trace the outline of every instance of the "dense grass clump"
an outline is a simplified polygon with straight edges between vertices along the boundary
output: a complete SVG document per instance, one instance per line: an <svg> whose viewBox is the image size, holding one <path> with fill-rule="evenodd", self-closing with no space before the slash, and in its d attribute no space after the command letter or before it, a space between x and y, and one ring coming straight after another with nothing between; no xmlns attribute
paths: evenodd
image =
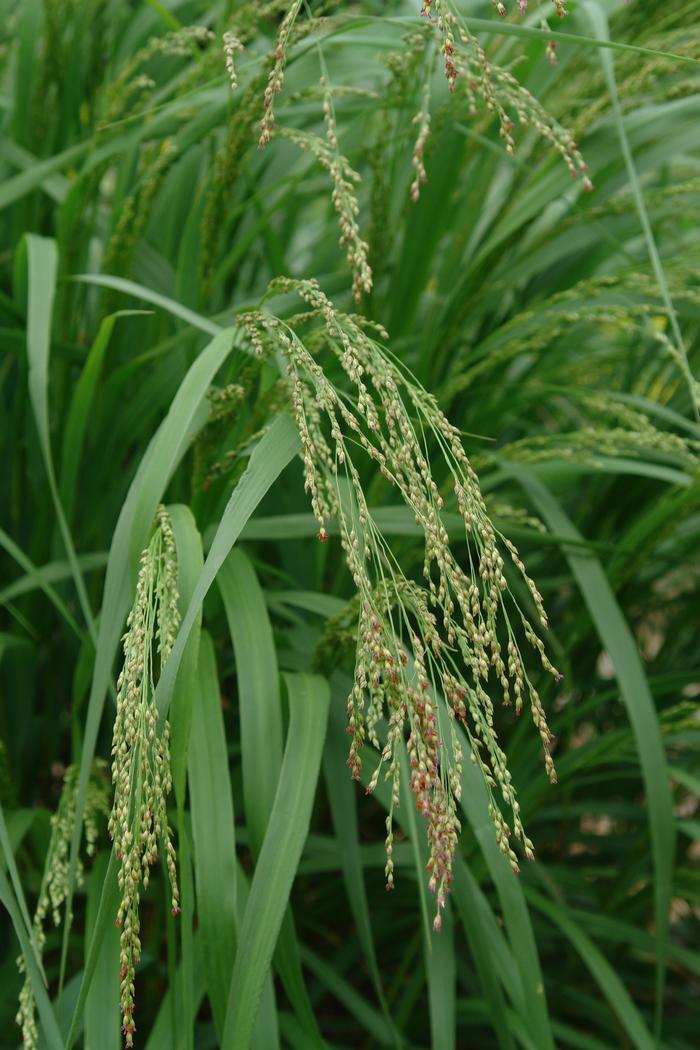
<svg viewBox="0 0 700 1050"><path fill-rule="evenodd" d="M700 1025L698 542L700 535L700 375L698 267L700 2L403 0L349 4L279 0L250 3L1 1L0 390L6 459L0 478L0 929L0 1046L227 1050L323 1047L693 1050Z"/></svg>

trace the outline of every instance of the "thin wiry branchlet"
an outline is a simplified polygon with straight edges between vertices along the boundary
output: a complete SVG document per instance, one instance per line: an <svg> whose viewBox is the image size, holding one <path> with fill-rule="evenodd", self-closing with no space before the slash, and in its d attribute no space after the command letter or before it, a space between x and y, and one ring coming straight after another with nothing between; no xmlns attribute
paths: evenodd
<svg viewBox="0 0 700 1050"><path fill-rule="evenodd" d="M353 276L352 290L354 298L359 301L364 293L370 293L372 286L372 272L368 262L369 245L361 236L357 218L360 209L355 188L361 177L350 165L346 158L339 152L336 125L331 94L327 89L324 93L323 110L326 133L324 138L308 133L289 128L280 128L279 133L307 152L311 153L328 173L333 183L332 201L337 214L340 231L340 245L346 249L348 263Z"/></svg>
<svg viewBox="0 0 700 1050"><path fill-rule="evenodd" d="M488 111L497 117L500 125L499 132L509 156L515 153L514 124L513 113L521 127L530 127L560 155L574 179L580 179L582 189L587 193L593 189L584 160L571 134L557 123L511 72L491 63L478 39L467 31L454 14L446 0L427 0L421 11L440 42L450 92L455 92L457 84L461 84L472 114L476 113L478 98L484 103ZM565 14L562 3L556 6L556 14ZM550 59L554 56L552 49L547 51ZM498 3L497 10L504 6ZM497 13L505 14L505 9Z"/></svg>
<svg viewBox="0 0 700 1050"><path fill-rule="evenodd" d="M504 17L507 13L507 6L500 0L491 0L495 11L500 17ZM564 0L553 0L554 9L558 17L566 16L566 12ZM528 9L528 0L517 0L517 8L520 14L525 14Z"/></svg>
<svg viewBox="0 0 700 1050"><path fill-rule="evenodd" d="M38 899L32 925L33 939L40 958L46 941L44 927L49 913L55 927L61 924L61 908L68 897L69 883L69 855L74 829L79 776L78 765L70 765L64 775L63 786L57 810L51 817L51 835ZM107 763L95 758L86 788L83 821L88 858L93 856L99 832L99 818L106 819L109 813L109 787ZM24 1050L37 1050L38 1034L36 1019L36 1005L30 980L26 972L24 959L21 955L17 961L20 972L26 975L20 994L16 1023L21 1027ZM78 886L82 884L84 875L82 862L79 857L75 876Z"/></svg>
<svg viewBox="0 0 700 1050"><path fill-rule="evenodd" d="M434 21L440 41L444 64L445 75L451 94L454 90L459 71L458 67L455 63L456 46L455 33L457 26L457 19L446 3L441 0L424 0L420 13L422 17Z"/></svg>
<svg viewBox="0 0 700 1050"><path fill-rule="evenodd" d="M158 714L154 699L155 652L161 669L173 646L179 626L176 549L172 525L164 507L157 511L157 526L149 545L142 554L134 604L127 621L127 631L124 637L124 665L118 680L117 707L112 747L115 794L109 829L120 866L118 877L121 899L115 923L121 928L120 949L120 995L123 1033L126 1047L133 1047L135 972L141 953L139 914L140 892L148 887L151 866L157 859L159 846L164 850L171 890L172 915L179 914L179 896L174 849L166 811L166 800L171 788L168 721L158 732Z"/></svg>
<svg viewBox="0 0 700 1050"><path fill-rule="evenodd" d="M341 235L340 244L346 248L348 261L353 277L353 294L356 300L360 300L363 292L370 293L372 286L372 274L368 262L369 245L361 238L356 216L360 213L354 184L360 181L360 175L353 170L339 152L335 116L331 92L327 90L324 92L323 109L326 132L326 139L333 156L328 170L334 185L332 196L332 200L338 216Z"/></svg>
<svg viewBox="0 0 700 1050"><path fill-rule="evenodd" d="M275 96L281 92L284 79L287 55L287 50L295 21L301 7L301 0L294 0L280 25L274 52L274 64L270 72L264 94L263 103L263 116L259 123L260 134L258 142L259 148L263 148L269 141L275 126L274 115L274 104Z"/></svg>
<svg viewBox="0 0 700 1050"><path fill-rule="evenodd" d="M468 95L480 95L488 110L498 116L501 137L505 143L507 154L512 155L515 150L515 141L513 137L514 123L510 113L515 114L521 127L530 127L559 154L574 179L581 179L582 190L590 192L593 188L582 156L570 133L559 125L543 108L537 100L516 78L509 70L503 69L490 63L479 41L462 30L460 37L463 46L455 57L455 61L460 69L464 71Z"/></svg>
<svg viewBox="0 0 700 1050"><path fill-rule="evenodd" d="M427 821L430 885L437 897L436 929L452 877L452 865L459 829L456 806L461 791L462 756L454 719L462 723L469 741L470 757L483 774L499 845L516 871L519 861L508 840L512 829L528 857L533 849L521 823L520 809L494 725L494 706L487 687L499 687L505 704L514 703L517 714L527 702L542 743L548 775L555 782L549 731L540 698L529 678L516 633L517 626L538 655L544 669L559 678L546 654L543 642L509 590L502 549L525 582L541 628L548 626L543 602L514 545L499 534L490 520L477 478L462 447L459 432L450 424L434 400L356 320L337 311L315 282L278 279L270 288L275 292L298 292L319 320L324 343L337 358L351 389L346 392L332 383L293 326L267 314L246 314L243 322L259 353L281 352L286 360L292 408L301 439L306 488L318 523L318 540L327 541L329 519L337 518L343 551L359 597L354 683L347 701L348 729L351 739L348 763L353 778L360 779L363 747L368 740L381 754L367 789L371 793L382 773L391 783L393 807L400 802L400 754L406 748L414 803ZM356 462L361 448L411 509L424 537L423 587L408 579L376 524L369 507ZM448 494L458 508L464 525L467 555L460 563L452 552L441 514ZM441 493L432 477L431 455L442 457L452 476L452 494ZM387 888L394 886L391 824L387 829ZM497 792L509 817L507 821L498 805ZM305 342L318 344L317 334ZM387 723L381 739L380 721Z"/></svg>
<svg viewBox="0 0 700 1050"><path fill-rule="evenodd" d="M233 30L228 30L223 35L223 48L226 70L233 92L238 88L238 79L235 60L236 53L244 50L244 46Z"/></svg>
<svg viewBox="0 0 700 1050"><path fill-rule="evenodd" d="M420 188L427 180L424 158L425 148L430 131L430 91L428 78L425 86L421 108L413 119L413 125L417 127L418 131L413 150L412 165L414 172L414 177L410 189L410 197L414 203L418 201L420 194Z"/></svg>
<svg viewBox="0 0 700 1050"><path fill-rule="evenodd" d="M549 39L546 43L545 54L548 61L552 66L556 66L558 62L556 54L557 41ZM546 20L542 19L540 23L540 28L543 33L550 33L550 28Z"/></svg>

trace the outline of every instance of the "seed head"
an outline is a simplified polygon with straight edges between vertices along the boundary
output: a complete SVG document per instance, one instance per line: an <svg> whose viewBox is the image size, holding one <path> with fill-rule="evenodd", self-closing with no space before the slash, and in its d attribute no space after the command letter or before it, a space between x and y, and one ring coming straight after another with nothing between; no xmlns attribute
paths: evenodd
<svg viewBox="0 0 700 1050"><path fill-rule="evenodd" d="M62 791L57 809L51 818L51 835L32 929L34 940L40 955L46 940L44 928L49 912L55 926L61 923L61 909L68 895L69 883L69 853L74 831L79 778L79 767L71 764L65 771ZM95 759L85 790L85 803L83 821L86 837L86 852L89 858L93 855L99 831L98 820L107 818L109 811L109 785L107 764L101 759ZM36 1050L37 1044L36 1006L30 979L26 976L20 995L16 1022L21 1027L24 1050ZM77 879L79 886L83 879L83 864L78 859ZM21 955L17 961L20 972L26 974L24 959Z"/></svg>
<svg viewBox="0 0 700 1050"><path fill-rule="evenodd" d="M223 47L226 71L228 75L232 90L235 91L238 86L238 79L235 64L235 54L243 50L243 44L233 31L226 31L223 36Z"/></svg>
<svg viewBox="0 0 700 1050"><path fill-rule="evenodd" d="M416 808L425 820L429 851L429 884L436 897L438 919L451 885L453 860L460 829L457 811L462 779L462 747L455 723L463 725L471 758L484 775L497 840L515 870L517 857L507 842L511 829L519 840L525 840L516 794L494 726L494 705L488 688L500 689L505 702L515 699L516 712L528 703L544 749L546 770L552 780L551 739L540 697L529 679L515 629L517 623L545 669L556 676L541 639L509 591L505 558L526 583L541 626L547 626L542 599L513 544L495 530L459 434L429 395L394 357L355 319L338 311L314 281L276 280L270 291L300 294L319 328L308 340L325 345L337 359L347 382L342 390L332 383L293 325L268 315L246 315L246 325L264 329L286 361L290 402L301 440L306 490L319 525L318 539L327 538L326 521L337 518L340 543L357 591L354 683L347 699L348 728L351 740L347 764L353 779L361 779L365 742L377 749L380 759L367 785L371 794L381 774L390 782L394 806L400 803L402 751L408 760L410 788ZM407 577L377 525L367 501L356 459L363 452L409 507L424 537L423 586ZM442 457L451 477L451 500L463 519L468 557L459 563L451 549L441 513L450 494L433 480L431 460ZM394 887L391 822L386 839L386 886ZM499 807L497 792L510 820L510 827Z"/></svg>
<svg viewBox="0 0 700 1050"><path fill-rule="evenodd" d="M276 95L280 94L284 80L287 52L294 24L300 9L302 0L294 0L280 26L273 54L274 58L274 64L270 72L263 99L263 115L259 123L259 148L263 148L271 138L275 126L274 115L274 103Z"/></svg>
<svg viewBox="0 0 700 1050"><path fill-rule="evenodd" d="M150 866L155 860L159 846L163 849L171 887L173 915L180 911L175 855L167 818L166 801L171 785L168 721L158 730L158 714L154 699L156 668L161 669L172 649L179 627L176 548L172 524L165 508L161 506L157 510L155 530L148 546L142 553L134 603L127 621L127 632L124 637L124 666L118 682L117 707L112 746L115 793L109 828L120 865L118 883L122 894L115 923L120 930L121 1008L126 1047L133 1046L135 971L141 952L139 913L140 888L146 889L150 878Z"/></svg>

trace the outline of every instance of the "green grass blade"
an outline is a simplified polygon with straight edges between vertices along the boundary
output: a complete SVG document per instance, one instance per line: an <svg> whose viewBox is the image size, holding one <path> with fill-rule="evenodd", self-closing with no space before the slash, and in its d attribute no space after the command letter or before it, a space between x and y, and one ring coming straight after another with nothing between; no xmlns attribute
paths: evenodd
<svg viewBox="0 0 700 1050"><path fill-rule="evenodd" d="M111 289L152 304L208 335L215 336L222 331L221 326L174 300L167 297L131 280L115 276L96 274L82 274L73 276L73 280L92 285Z"/></svg>
<svg viewBox="0 0 700 1050"><path fill-rule="evenodd" d="M672 875L675 846L673 804L665 752L653 698L635 640L620 608L603 569L593 554L570 551L565 548L564 552L587 606L601 641L610 656L635 737L646 791L655 877L654 890L657 945L657 1012L661 1010L669 930L669 914L672 891ZM580 540L580 534L548 489L526 470L509 466L509 471L517 478L548 525L561 536Z"/></svg>
<svg viewBox="0 0 700 1050"><path fill-rule="evenodd" d="M177 988L180 994L176 997L179 1039L183 1050L195 1050L195 1020L197 1011L194 992L195 982L194 976L195 960L193 946L193 929L195 909L194 884L189 839L186 828L185 812L181 805L178 812L178 851L180 875L181 907L180 921L173 923L175 935L179 934L180 946L180 966L174 968L172 987Z"/></svg>
<svg viewBox="0 0 700 1050"><path fill-rule="evenodd" d="M171 742L170 751L173 788L180 817L184 810L189 740L199 651L199 639L201 623L201 605L184 651L172 698L170 716ZM175 539L177 553L179 606L181 615L187 610L203 567L202 541L192 513L186 505L179 504L168 507Z"/></svg>
<svg viewBox="0 0 700 1050"><path fill-rule="evenodd" d="M96 859L90 877L87 896L85 972L92 968L92 975L87 987L84 1011L84 1050L120 1050L119 971L119 934L108 914L104 924L104 930L96 961L91 960L90 953L93 935L99 918L103 887L106 881L110 855L102 852Z"/></svg>
<svg viewBox="0 0 700 1050"><path fill-rule="evenodd" d="M254 859L258 858L271 813L281 770L283 732L279 690L279 672L272 630L263 593L252 565L243 551L234 549L222 565L217 577L234 648L238 686L241 733L241 753L244 805L250 845ZM275 966L300 1022L315 1046L322 1043L304 984L293 918L288 909L283 920L275 953Z"/></svg>
<svg viewBox="0 0 700 1050"><path fill-rule="evenodd" d="M71 569L83 616L92 639L96 641L96 628L75 548L59 495L51 450L49 420L49 362L53 306L58 265L58 255L55 241L27 233L26 241L28 276L27 332L28 378L29 393L55 512Z"/></svg>
<svg viewBox="0 0 700 1050"><path fill-rule="evenodd" d="M282 763L283 735L277 658L272 631L263 593L254 570L246 554L235 548L223 563L217 575L217 582L223 601L234 650L240 705L242 775L246 824L254 857L258 855L263 841L276 792Z"/></svg>
<svg viewBox="0 0 700 1050"><path fill-rule="evenodd" d="M271 969L264 979L259 1009L251 1039L251 1050L280 1050L279 1013L275 998L275 987ZM237 875L237 923L240 930L247 905L250 891L247 875L239 865ZM308 1036L304 1033L306 1041L305 1046L309 1047L310 1043Z"/></svg>
<svg viewBox="0 0 700 1050"><path fill-rule="evenodd" d="M121 317L143 315L144 311L127 310L114 313L103 319L75 388L67 418L63 437L60 476L60 492L67 519L71 520L74 512L76 484L82 455L85 433L104 359L116 321Z"/></svg>
<svg viewBox="0 0 700 1050"><path fill-rule="evenodd" d="M208 632L202 631L188 767L198 927L201 944L201 961L195 965L195 974L202 972L220 1044L238 938L237 933L248 895L245 875L236 864L234 812L228 764L228 752L213 645ZM274 1050L279 1044L273 982L269 973L264 982L262 1006L251 1044L254 1050Z"/></svg>
<svg viewBox="0 0 700 1050"><path fill-rule="evenodd" d="M236 866L235 828L225 729L221 709L220 693L213 646L209 634L204 630L201 635L196 691L191 731L188 770L199 932L203 943L202 964L206 977L206 987L219 1040L223 1032L227 998L237 943Z"/></svg>
<svg viewBox="0 0 700 1050"><path fill-rule="evenodd" d="M442 923L439 935L432 937L431 950L426 960L427 966L428 1000L430 1011L431 1045L432 1050L456 1050L456 963L452 906L449 900L442 914Z"/></svg>
<svg viewBox="0 0 700 1050"><path fill-rule="evenodd" d="M183 967L179 966L176 970L174 986L168 988L162 1000L159 1010L145 1046L145 1050L171 1050L182 1047L181 1034L174 1021L177 1012L174 1002L178 997L178 992L181 986L183 977ZM192 936L193 974L189 1002L187 1006L188 1013L183 1014L182 1020L190 1029L194 1027L199 1009L205 993L205 954L201 936L196 931Z"/></svg>
<svg viewBox="0 0 700 1050"><path fill-rule="evenodd" d="M554 1034L558 1037L560 1046L570 1046L578 1050L616 1050L611 1044L605 1043L596 1038L584 1034L568 1025L556 1021L553 1025Z"/></svg>
<svg viewBox="0 0 700 1050"><path fill-rule="evenodd" d="M22 887L20 878L11 844L2 804L0 803L0 855L9 872L12 886L20 915L23 921L25 932L33 947L36 963L43 977L43 970L33 932L31 919Z"/></svg>
<svg viewBox="0 0 700 1050"><path fill-rule="evenodd" d="M194 961L192 941L192 928L195 905L188 834L186 828L185 805L187 766L200 645L201 607L186 646L174 689L170 712L171 742L170 746L171 768L177 812L178 844L180 868L181 920L175 924L174 934L179 934L181 946L181 963L177 975L181 994L174 1000L180 1012L180 1022L177 1027L183 1041L183 1050L193 1050L194 1044L193 1020L195 1011L192 998ZM203 567L202 541L192 513L183 503L168 507L173 529L177 554L179 607L181 614L186 610Z"/></svg>
<svg viewBox="0 0 700 1050"><path fill-rule="evenodd" d="M0 186L0 210L4 209L35 189L45 186L50 186L50 178L64 168L69 166L89 151L92 142L87 141L70 147L50 158L38 161L26 170L5 180Z"/></svg>
<svg viewBox="0 0 700 1050"><path fill-rule="evenodd" d="M489 1009L489 1016L493 1030L501 1050L515 1050L515 1044L507 1022L506 1003L501 981L507 989L523 1022L525 1012L522 1000L522 988L516 964L486 900L481 893L474 877L462 857L457 857L452 894L461 919L461 923L468 939L484 996Z"/></svg>
<svg viewBox="0 0 700 1050"><path fill-rule="evenodd" d="M148 5L152 8L163 22L171 30L176 31L182 28L182 25L175 15L163 4L158 0L147 0Z"/></svg>
<svg viewBox="0 0 700 1050"><path fill-rule="evenodd" d="M3 157L10 164L23 171L30 171L40 162L37 156L9 139L3 138L0 142ZM60 174L49 175L42 181L41 188L53 201L60 204L65 198L70 186L69 180Z"/></svg>
<svg viewBox="0 0 700 1050"><path fill-rule="evenodd" d="M71 1050L79 1034L87 999L93 979L98 971L102 954L102 947L109 930L114 929L114 921L120 898L117 880L117 863L112 850L102 883L102 887L96 916L93 923L86 960L79 991L65 1043L64 1050Z"/></svg>
<svg viewBox="0 0 700 1050"><path fill-rule="evenodd" d="M373 1041L373 1045L388 1046L396 1045L392 1026L387 1023L386 1018L372 1007L338 971L329 960L323 958L305 946L302 953L304 963L318 980L339 1003L361 1024Z"/></svg>
<svg viewBox="0 0 700 1050"><path fill-rule="evenodd" d="M45 1038L50 1050L61 1050L63 1044L53 1008L46 991L36 959L35 952L27 932L21 912L14 893L3 869L0 866L0 901L8 913L19 942L20 948L31 984Z"/></svg>
<svg viewBox="0 0 700 1050"><path fill-rule="evenodd" d="M489 816L486 791L480 772L470 761L465 761L463 769L463 786L460 804L473 830L482 851L501 903L504 922L512 952L516 962L522 988L522 1001L527 1014L524 1019L530 1036L538 1047L554 1050L554 1042L547 1002L544 981L533 930L522 888L496 843L493 826ZM464 755L469 755L469 743L459 730Z"/></svg>
<svg viewBox="0 0 700 1050"><path fill-rule="evenodd" d="M53 305L58 265L58 255L55 241L29 233L26 238L28 273L27 331L28 375L29 393L43 454L47 458L49 446L48 380Z"/></svg>
<svg viewBox="0 0 700 1050"><path fill-rule="evenodd" d="M56 561L35 567L0 528L0 545L26 570L25 575L16 579L0 591L0 605L4 604L38 589L42 589L69 626L82 638L82 632L58 595L50 585L57 582L61 582L71 577L71 566L65 561ZM79 556L81 571L86 572L104 568L107 564L108 554L100 552L85 554Z"/></svg>
<svg viewBox="0 0 700 1050"><path fill-rule="evenodd" d="M356 931L377 997L389 1029L393 1031L393 1040L396 1045L398 1038L387 1005L377 958L360 851L359 832L354 784L349 776L343 775L347 753L347 739L344 710L340 696L335 696L330 711L329 726L323 760L323 765L326 787L343 877Z"/></svg>
<svg viewBox="0 0 700 1050"><path fill-rule="evenodd" d="M649 1031L641 1015L635 1006L627 990L612 966L606 959L587 934L570 916L564 908L542 897L533 890L528 890L527 896L534 906L560 928L579 953L627 1034L632 1045L638 1050L655 1050L658 1044Z"/></svg>
<svg viewBox="0 0 700 1050"><path fill-rule="evenodd" d="M650 260L668 316L682 368L688 385L696 421L700 423L700 409L693 376L689 366L687 353L676 310L671 297L664 267L660 256L626 130L615 78L613 56L603 49L599 55L608 88L621 149ZM592 0L585 6L585 11L594 29L597 38L602 42L609 42L609 33L606 14L597 0Z"/></svg>
<svg viewBox="0 0 700 1050"><path fill-rule="evenodd" d="M290 724L280 779L269 824L253 879L240 933L240 946L231 981L222 1050L248 1050L264 980L270 965L275 945L308 829L320 766L329 705L329 690L325 680L309 675L285 675L290 701Z"/></svg>

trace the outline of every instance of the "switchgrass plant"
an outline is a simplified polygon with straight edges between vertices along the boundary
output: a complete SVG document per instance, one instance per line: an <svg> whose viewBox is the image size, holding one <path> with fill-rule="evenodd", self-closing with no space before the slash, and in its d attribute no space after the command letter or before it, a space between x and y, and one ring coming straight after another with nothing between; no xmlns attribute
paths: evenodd
<svg viewBox="0 0 700 1050"><path fill-rule="evenodd" d="M414 2L341 4L88 5L52 1L3 6L1 174L4 471L2 475L0 809L3 1045L197 1047L646 1047L693 1048L698 1027L697 698L698 385L696 40L700 4Z"/></svg>

